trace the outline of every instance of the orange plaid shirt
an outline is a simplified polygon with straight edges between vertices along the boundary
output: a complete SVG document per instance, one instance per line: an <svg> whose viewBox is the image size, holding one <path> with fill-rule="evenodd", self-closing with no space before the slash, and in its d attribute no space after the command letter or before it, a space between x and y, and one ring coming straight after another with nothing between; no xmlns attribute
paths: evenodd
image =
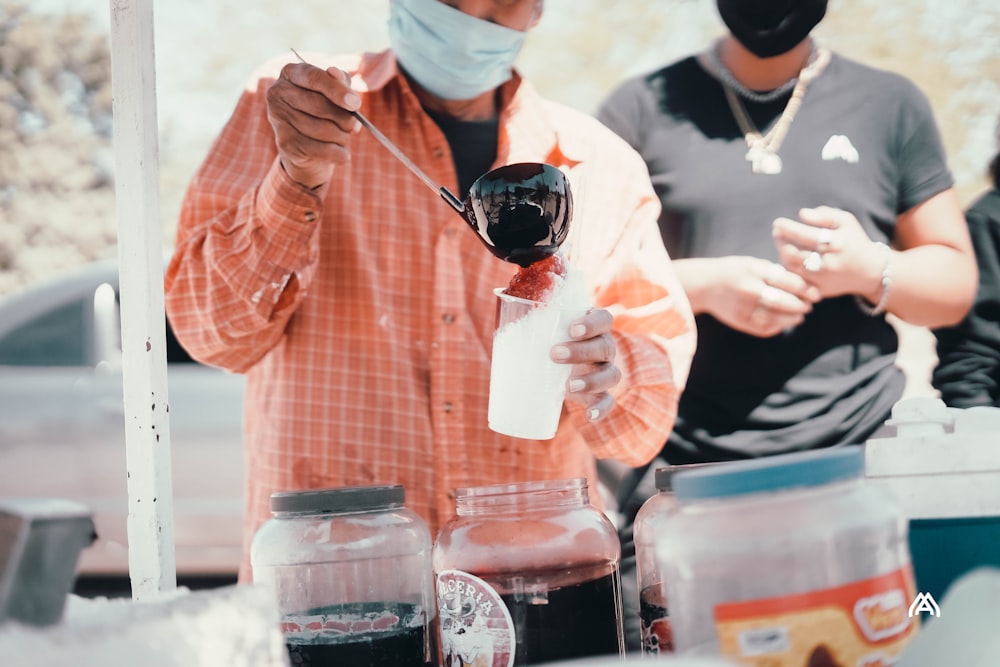
<svg viewBox="0 0 1000 667"><path fill-rule="evenodd" d="M588 278L595 304L615 314L616 363L623 372L612 414L598 423L588 423L579 405L568 402L556 437L549 441L527 441L493 433L487 425L491 341L495 322L495 287L507 285L517 266L492 257L464 220L363 130L351 140L352 159L318 190L312 192L291 181L281 168L266 111L265 92L284 62L275 61L256 74L190 185L182 207L175 252L166 274L167 309L179 340L197 360L248 376L244 426L246 456L246 545L268 517L271 492L312 488L393 483L405 485L407 505L427 519L433 535L454 513L454 488L520 481L587 476L596 500L595 458L614 458L633 466L646 463L659 451L671 428L694 350L695 330L690 308L660 240L657 222L659 204L640 156L588 115L544 100L519 75L503 86L497 165L523 161L552 163L569 174L575 207L569 252ZM457 193L457 178L446 137L425 113L388 52L336 58L310 57L314 64L346 69L363 100L361 111L437 182ZM249 577L245 558L241 578Z"/></svg>

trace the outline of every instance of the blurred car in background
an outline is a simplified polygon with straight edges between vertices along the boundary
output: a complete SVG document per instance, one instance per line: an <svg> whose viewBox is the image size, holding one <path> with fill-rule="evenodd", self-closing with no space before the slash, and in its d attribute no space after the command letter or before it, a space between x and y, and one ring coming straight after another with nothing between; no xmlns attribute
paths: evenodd
<svg viewBox="0 0 1000 667"><path fill-rule="evenodd" d="M92 510L99 539L81 553L78 571L81 575L124 575L128 574L127 529L128 508L117 261L95 262L0 299L0 497L66 498L82 503ZM241 438L243 377L194 362L176 342L167 325L168 397L177 575L235 575L241 556L243 457Z"/></svg>

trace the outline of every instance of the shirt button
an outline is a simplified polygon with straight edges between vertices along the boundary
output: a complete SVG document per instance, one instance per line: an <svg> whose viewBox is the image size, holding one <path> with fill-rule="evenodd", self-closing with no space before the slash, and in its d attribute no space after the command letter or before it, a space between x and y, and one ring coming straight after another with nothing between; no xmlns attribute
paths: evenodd
<svg viewBox="0 0 1000 667"><path fill-rule="evenodd" d="M446 324L452 324L455 320L455 315L451 313L444 313L442 316L442 321Z"/></svg>
<svg viewBox="0 0 1000 667"><path fill-rule="evenodd" d="M433 154L435 158L442 158L444 154L444 151L439 147L438 147L433 150Z"/></svg>
<svg viewBox="0 0 1000 667"><path fill-rule="evenodd" d="M456 229L453 227L448 227L445 231L446 236L449 237L454 237L456 233Z"/></svg>
<svg viewBox="0 0 1000 667"><path fill-rule="evenodd" d="M456 498L456 493L453 491L449 491L447 495L447 497L451 500L455 500Z"/></svg>
<svg viewBox="0 0 1000 667"><path fill-rule="evenodd" d="M307 222L314 222L317 218L317 214L313 211L305 211L304 217Z"/></svg>
<svg viewBox="0 0 1000 667"><path fill-rule="evenodd" d="M452 402L448 401L447 401L443 403L443 411L446 413L451 413L453 410L453 406Z"/></svg>

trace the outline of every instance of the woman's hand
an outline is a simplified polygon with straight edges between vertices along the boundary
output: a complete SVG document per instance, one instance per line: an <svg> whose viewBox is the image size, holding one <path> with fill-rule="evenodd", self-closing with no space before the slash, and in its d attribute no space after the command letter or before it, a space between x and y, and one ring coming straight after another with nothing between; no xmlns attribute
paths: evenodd
<svg viewBox="0 0 1000 667"><path fill-rule="evenodd" d="M567 388L566 399L586 406L586 418L592 422L600 421L611 412L616 401L609 391L621 381L622 373L614 363L617 349L615 340L611 333L614 317L608 310L594 309L572 323L569 328L570 340L552 347L551 357L555 362L573 365Z"/></svg>

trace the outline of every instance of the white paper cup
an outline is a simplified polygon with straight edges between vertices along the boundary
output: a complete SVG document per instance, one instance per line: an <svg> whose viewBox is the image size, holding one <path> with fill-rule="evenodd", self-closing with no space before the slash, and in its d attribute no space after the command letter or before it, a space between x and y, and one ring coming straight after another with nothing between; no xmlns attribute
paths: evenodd
<svg viewBox="0 0 1000 667"><path fill-rule="evenodd" d="M563 308L556 305L529 300L504 294L504 288L497 288L498 308L497 325L493 340L488 420L490 430L519 438L543 440L554 438L559 423L568 379L572 369L572 365L556 363L550 359L551 349L555 344L569 340L568 328L571 323L585 314L588 309L577 307Z"/></svg>

